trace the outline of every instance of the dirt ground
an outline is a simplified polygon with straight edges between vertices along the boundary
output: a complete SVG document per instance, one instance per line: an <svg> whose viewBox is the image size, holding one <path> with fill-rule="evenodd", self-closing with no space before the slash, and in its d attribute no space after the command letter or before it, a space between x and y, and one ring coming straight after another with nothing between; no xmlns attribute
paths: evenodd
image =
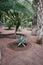
<svg viewBox="0 0 43 65"><path fill-rule="evenodd" d="M27 39L31 45L31 47L27 49L22 51L20 50L21 51L16 51L11 49L7 47L8 43L13 42L16 40L13 38L0 38L0 65L43 65L43 43L42 45L36 44L37 37L36 36L32 36L31 33L31 31L28 31L24 29L24 31L23 29L21 33L25 34Z"/></svg>

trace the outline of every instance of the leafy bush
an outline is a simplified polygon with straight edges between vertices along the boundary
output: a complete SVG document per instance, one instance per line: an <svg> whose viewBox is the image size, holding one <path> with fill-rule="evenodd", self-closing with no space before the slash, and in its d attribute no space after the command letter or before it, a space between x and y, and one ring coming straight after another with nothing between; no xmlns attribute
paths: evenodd
<svg viewBox="0 0 43 65"><path fill-rule="evenodd" d="M6 23L6 27L7 25L8 29L12 29L10 28L14 26L14 25L11 21L7 21Z"/></svg>

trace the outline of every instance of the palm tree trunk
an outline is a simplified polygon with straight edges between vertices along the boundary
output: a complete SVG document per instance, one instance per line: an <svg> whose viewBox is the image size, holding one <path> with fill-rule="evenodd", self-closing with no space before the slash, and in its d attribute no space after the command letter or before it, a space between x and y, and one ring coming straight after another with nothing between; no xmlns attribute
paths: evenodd
<svg viewBox="0 0 43 65"><path fill-rule="evenodd" d="M37 17L37 35L41 38L42 38L43 28L43 9L42 4L43 6L42 1L43 0L39 0L38 6Z"/></svg>
<svg viewBox="0 0 43 65"><path fill-rule="evenodd" d="M39 35L39 38L42 38L43 32L43 4L42 0L39 0L38 5L37 17L37 22L36 23L38 24L33 26L34 30L31 30L34 32L35 29L35 33L38 37Z"/></svg>
<svg viewBox="0 0 43 65"><path fill-rule="evenodd" d="M39 0L38 6L37 17L37 23L36 27L37 27L37 31L35 32L37 35L38 36L37 43L41 44L42 43L43 35L43 4L42 0ZM34 29L36 30L36 28Z"/></svg>

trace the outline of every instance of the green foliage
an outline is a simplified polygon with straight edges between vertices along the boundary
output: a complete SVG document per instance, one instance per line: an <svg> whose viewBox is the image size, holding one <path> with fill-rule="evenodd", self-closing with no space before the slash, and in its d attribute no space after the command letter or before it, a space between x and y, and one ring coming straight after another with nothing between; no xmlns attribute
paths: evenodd
<svg viewBox="0 0 43 65"><path fill-rule="evenodd" d="M33 0L33 4L38 5L36 4L40 1L38 0Z"/></svg>
<svg viewBox="0 0 43 65"><path fill-rule="evenodd" d="M4 0L0 1L0 10L5 11L9 11L7 10L13 9L15 11L16 9L17 12L21 12L25 14L27 16L31 16L36 12L32 9L32 5L30 3L26 2L25 1L25 5L23 2L23 4L13 0L5 0L3 1Z"/></svg>
<svg viewBox="0 0 43 65"><path fill-rule="evenodd" d="M8 29L12 29L10 28L14 26L14 25L11 21L7 21L6 23L6 27L7 25Z"/></svg>
<svg viewBox="0 0 43 65"><path fill-rule="evenodd" d="M12 8L12 4L13 4L11 0L0 0L0 10L5 11L7 11Z"/></svg>
<svg viewBox="0 0 43 65"><path fill-rule="evenodd" d="M19 2L16 0L16 1L15 0L0 0L0 10L1 12L6 12L6 14L8 17L9 18L13 20L13 22L16 25L16 31L19 28L20 24L22 22L24 23L25 21L28 22L28 18L32 17L31 18L34 17L35 14L36 13L36 11L34 6L32 7L32 4L29 2L25 0L25 1L22 2L22 3ZM1 19L1 14L0 14L0 19ZM9 25L8 26L10 27ZM13 10L11 11L11 10ZM13 12L12 12L13 11ZM10 23L9 23L10 24Z"/></svg>
<svg viewBox="0 0 43 65"><path fill-rule="evenodd" d="M2 12L0 10L0 19L1 21Z"/></svg>
<svg viewBox="0 0 43 65"><path fill-rule="evenodd" d="M26 39L24 35L18 35L18 46L23 46L23 47L27 45L27 43Z"/></svg>

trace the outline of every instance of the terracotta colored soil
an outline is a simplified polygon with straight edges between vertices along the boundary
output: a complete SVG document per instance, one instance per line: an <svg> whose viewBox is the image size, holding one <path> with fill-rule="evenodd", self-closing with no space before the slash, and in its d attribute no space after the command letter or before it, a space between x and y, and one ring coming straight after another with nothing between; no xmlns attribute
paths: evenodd
<svg viewBox="0 0 43 65"><path fill-rule="evenodd" d="M31 48L32 45L30 43L26 43L28 44L24 47L23 46L19 47L18 47L16 42L15 41L10 43L6 46L9 48L15 51L23 51Z"/></svg>
<svg viewBox="0 0 43 65"><path fill-rule="evenodd" d="M36 36L32 36L30 31L28 31L24 29L23 31L22 29L22 33L26 35L26 38L32 46L31 47L26 49L27 50L19 51L15 51L7 47L8 43L10 43L16 41L14 38L0 38L0 46L1 58L0 57L1 61L0 59L0 65L43 65L43 44L41 45L39 45L35 43L37 39L37 37Z"/></svg>

